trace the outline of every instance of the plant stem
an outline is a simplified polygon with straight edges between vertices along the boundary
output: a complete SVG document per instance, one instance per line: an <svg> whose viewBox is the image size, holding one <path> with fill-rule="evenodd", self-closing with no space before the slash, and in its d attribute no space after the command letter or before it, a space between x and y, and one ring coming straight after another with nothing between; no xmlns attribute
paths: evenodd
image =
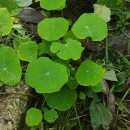
<svg viewBox="0 0 130 130"><path fill-rule="evenodd" d="M106 58L106 64L110 63L109 62L109 58L108 47L108 40L106 36L106 46L105 50Z"/></svg>
<svg viewBox="0 0 130 130"><path fill-rule="evenodd" d="M79 123L80 130L82 130L82 127L80 122L79 117L77 113L76 107L74 106L75 111L77 119Z"/></svg>

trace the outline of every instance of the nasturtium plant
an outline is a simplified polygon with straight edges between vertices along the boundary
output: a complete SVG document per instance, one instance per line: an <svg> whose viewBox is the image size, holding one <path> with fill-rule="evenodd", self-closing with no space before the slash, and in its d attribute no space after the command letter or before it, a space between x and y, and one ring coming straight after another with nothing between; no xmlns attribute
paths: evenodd
<svg viewBox="0 0 130 130"><path fill-rule="evenodd" d="M104 39L107 35L107 25L104 20L100 18L97 14L92 13L86 14L88 13L83 13L85 14L82 14L79 18L74 24L72 28L72 31L76 37L80 39L84 39L88 37L91 37L93 41L99 41Z"/></svg>
<svg viewBox="0 0 130 130"><path fill-rule="evenodd" d="M0 8L0 34L3 36L7 35L11 32L13 24L12 20L11 19L10 15L7 9L8 8Z"/></svg>
<svg viewBox="0 0 130 130"><path fill-rule="evenodd" d="M15 52L12 48L4 46L0 48L0 81L6 84L13 85L17 85L15 84L19 83L21 76L22 72L19 59L18 58Z"/></svg>
<svg viewBox="0 0 130 130"><path fill-rule="evenodd" d="M78 83L83 86L94 86L96 85L103 79L104 75L104 71L101 66L97 64L92 61L88 60L86 60L82 62L79 67L76 73L76 76L75 76Z"/></svg>
<svg viewBox="0 0 130 130"><path fill-rule="evenodd" d="M110 110L101 103L97 103L94 101L93 101L90 106L89 108L90 112L92 126L94 130L95 130L99 129L102 124L102 128L107 129L108 129L110 124L112 120L112 115L110 111Z"/></svg>
<svg viewBox="0 0 130 130"><path fill-rule="evenodd" d="M64 85L66 86L62 87L62 89L58 92L53 93L49 94L44 94L44 96L47 102L48 106L54 109L56 109L60 111L65 111L71 108L74 104L77 98L77 95L76 90L72 89L71 90L68 86Z"/></svg>
<svg viewBox="0 0 130 130"><path fill-rule="evenodd" d="M64 40L65 42L65 44L64 44L60 42L52 42L52 44L50 48L50 49L52 53L56 53L56 55L60 58L64 60L72 59L74 60L78 60L81 56L81 54L84 49L85 48L81 47L81 43L79 41L68 38Z"/></svg>
<svg viewBox="0 0 130 130"><path fill-rule="evenodd" d="M69 24L67 20L63 18L57 17L59 18L46 18L38 24L38 33L41 38L46 40L47 41L53 41L57 40L63 36L64 35L65 35L68 29Z"/></svg>
<svg viewBox="0 0 130 130"><path fill-rule="evenodd" d="M42 114L40 110L35 108L31 108L27 111L26 115L26 119L25 120L27 124L27 125L32 126L38 125L42 120Z"/></svg>
<svg viewBox="0 0 130 130"><path fill-rule="evenodd" d="M17 50L18 56L21 60L31 62L36 59L38 54L37 55L37 51L38 47L36 43L32 41L28 41L26 42L25 42L19 45L19 46Z"/></svg>
<svg viewBox="0 0 130 130"><path fill-rule="evenodd" d="M48 10L60 10L64 8L66 4L66 0L55 0L57 1L51 0L40 0L40 6L45 9Z"/></svg>
<svg viewBox="0 0 130 130"><path fill-rule="evenodd" d="M35 90L39 93L50 93L55 92L60 90L63 85L67 82L68 78L67 70L65 66L59 63L57 63L53 61L48 58L44 57L45 58L40 58L33 61L28 65L26 72L25 79L26 83L34 88L35 88Z"/></svg>
<svg viewBox="0 0 130 130"><path fill-rule="evenodd" d="M44 119L49 123L53 123L58 117L57 111L53 109L50 110L45 112L44 115Z"/></svg>

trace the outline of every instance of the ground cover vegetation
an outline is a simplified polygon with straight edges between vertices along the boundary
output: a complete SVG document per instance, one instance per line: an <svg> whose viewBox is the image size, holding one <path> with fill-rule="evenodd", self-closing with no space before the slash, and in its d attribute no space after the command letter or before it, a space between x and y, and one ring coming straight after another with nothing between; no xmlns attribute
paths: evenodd
<svg viewBox="0 0 130 130"><path fill-rule="evenodd" d="M14 87L22 80L33 89L33 94L37 97L26 111L25 122L23 122L24 129L39 130L100 130L105 129L130 130L130 61L129 63L130 56L130 27L130 5L129 0L79 0L59 0L55 1L51 0L0 0L0 78L1 94L3 89L4 85L9 85L10 87ZM118 37L114 36L119 33ZM126 42L123 42L124 38ZM121 40L119 40L122 35Z"/></svg>

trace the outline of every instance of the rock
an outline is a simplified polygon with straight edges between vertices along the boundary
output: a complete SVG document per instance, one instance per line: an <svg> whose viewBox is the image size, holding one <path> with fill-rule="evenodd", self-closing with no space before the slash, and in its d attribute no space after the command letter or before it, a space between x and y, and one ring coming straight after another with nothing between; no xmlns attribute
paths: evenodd
<svg viewBox="0 0 130 130"><path fill-rule="evenodd" d="M24 126L25 122L24 120L25 116L25 112L28 106L29 96L28 96L30 92L30 88L22 81L14 88L12 88L8 86L5 86L3 91L0 94L0 130L21 130Z"/></svg>
<svg viewBox="0 0 130 130"><path fill-rule="evenodd" d="M27 9L24 9L18 13L17 18L18 18L23 21L27 22L36 23L37 24L41 21L47 17L45 16L38 11L34 9L29 9L31 8Z"/></svg>

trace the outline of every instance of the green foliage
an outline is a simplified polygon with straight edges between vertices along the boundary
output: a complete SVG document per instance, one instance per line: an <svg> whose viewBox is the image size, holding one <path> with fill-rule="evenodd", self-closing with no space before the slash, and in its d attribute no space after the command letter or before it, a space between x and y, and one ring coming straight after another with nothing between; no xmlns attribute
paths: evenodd
<svg viewBox="0 0 130 130"><path fill-rule="evenodd" d="M27 124L30 126L34 126L39 124L41 122L42 118L42 114L40 110L35 108L31 108L27 111L26 115L26 119L25 119Z"/></svg>
<svg viewBox="0 0 130 130"><path fill-rule="evenodd" d="M18 58L15 52L12 48L4 46L0 48L0 81L6 83L4 84L14 85L18 83L19 83L21 76L21 72L22 74L20 63Z"/></svg>
<svg viewBox="0 0 130 130"><path fill-rule="evenodd" d="M110 8L112 8L116 7L116 5L118 0L97 0L97 3L101 5L105 5Z"/></svg>
<svg viewBox="0 0 130 130"><path fill-rule="evenodd" d="M26 42L30 42L31 41L30 37L26 36L19 36L19 35L15 38L14 39L13 44L13 48L17 51L19 46L21 46L19 45Z"/></svg>
<svg viewBox="0 0 130 130"><path fill-rule="evenodd" d="M38 33L41 38L46 40L48 41L52 41L57 40L63 36L64 35L65 35L68 29L69 24L67 20L63 18L47 18L45 19L38 24Z"/></svg>
<svg viewBox="0 0 130 130"><path fill-rule="evenodd" d="M10 15L7 9L5 8L0 8L0 37L2 35L3 36L7 35L11 32L13 24L12 20L11 19Z"/></svg>
<svg viewBox="0 0 130 130"><path fill-rule="evenodd" d="M64 8L66 3L66 0L59 0L55 1L51 0L40 0L40 5L43 9L50 10L60 10Z"/></svg>
<svg viewBox="0 0 130 130"><path fill-rule="evenodd" d="M67 82L68 78L68 76L66 68L64 65L54 62L48 58L43 57L45 58L40 58L36 60L31 62L28 66L25 77L26 83L34 88L35 88L35 90L39 93L50 93L54 92L59 91L62 86Z"/></svg>
<svg viewBox="0 0 130 130"><path fill-rule="evenodd" d="M89 110L90 108L90 113L92 126L94 130L98 129L100 126L101 124L102 126L102 128L107 129L108 129L110 124L112 120L112 115L109 109L106 107L101 103L96 103L94 100L91 104Z"/></svg>
<svg viewBox="0 0 130 130"><path fill-rule="evenodd" d="M18 9L18 7L16 3L16 0L0 0L0 7L4 7L8 9L9 12L11 12L17 9Z"/></svg>
<svg viewBox="0 0 130 130"><path fill-rule="evenodd" d="M88 37L91 37L93 41L99 41L104 39L107 35L107 25L102 19L98 17L99 16L93 13L89 13L91 14L83 13L85 14L82 14L79 18L74 24L72 28L72 31L77 38L84 39Z"/></svg>
<svg viewBox="0 0 130 130"><path fill-rule="evenodd" d="M26 7L32 4L32 0L16 0L18 6L21 7Z"/></svg>
<svg viewBox="0 0 130 130"><path fill-rule="evenodd" d="M87 60L83 61L85 62L82 62L78 69L76 73L76 79L79 84L83 86L94 86L98 84L103 78L104 74L104 72L102 68L102 67L95 63L91 61Z"/></svg>
<svg viewBox="0 0 130 130"><path fill-rule="evenodd" d="M36 43L32 41L27 41L29 42L24 42L21 44L19 46L17 50L18 56L21 60L31 62L37 58L37 51L38 47Z"/></svg>
<svg viewBox="0 0 130 130"><path fill-rule="evenodd" d="M104 79L114 81L120 80L120 84L115 83L116 88L112 88L114 91L119 85L124 85L126 80L122 80L129 76L124 73L120 73L116 75L114 70L104 71L102 67L90 60L91 56L90 54L90 58L86 54L87 48L87 43L91 41L100 41L104 39L108 34L106 22L110 22L111 10L108 8L113 8L122 3L118 0L98 0L94 7L94 13L85 13L81 15L75 23L70 22L66 19L62 17L59 17L61 11L54 11L63 9L66 5L66 0L40 0L40 6L50 15L56 13L55 17L51 17L43 19L37 26L37 33L34 35L30 34L30 32L25 30L19 31L19 29L24 28L21 24L15 24L14 26L9 13L10 12L14 11L19 7L26 7L32 4L32 0L19 0L13 1L6 0L4 1L0 0L0 6L7 8L0 8L0 35L4 37L0 41L2 44L0 47L0 87L4 84L15 85L21 80L21 74L23 79L24 77L26 84L30 86L35 89L36 92L42 94L44 98L40 99L41 107L44 117L44 121L50 123L54 123L61 113L67 118L69 117L69 121L65 121L59 124L66 123L68 129L74 125L70 123L70 120L76 125L78 121L80 126L80 122L77 111L78 113L82 107L85 113L89 109L90 113L91 123L94 130L102 128L107 130L112 120L112 115L109 109L99 102L102 99L97 95L103 90L103 86L102 80ZM31 128L38 129L34 127L39 124L42 120L42 114L40 110L35 108L32 108L27 111L26 116L26 123L30 126L35 126ZM89 103L90 105L89 98L93 99L93 101L90 106L91 107L86 107ZM23 71L26 73L22 75L22 72L19 59L21 60ZM71 112L71 108L76 105L75 112ZM77 102L77 97L80 99L81 103ZM6 44L12 47L5 47ZM70 119L71 114L74 119ZM11 39L11 42L8 42L8 39ZM72 113L66 113L67 110ZM74 120L76 115L77 120ZM12 27L13 26L13 30L11 33ZM32 41L33 38L36 42ZM79 113L83 115L83 112ZM55 129L58 129L57 125ZM83 118L82 116L79 118Z"/></svg>
<svg viewBox="0 0 130 130"><path fill-rule="evenodd" d="M65 87L61 87L63 88L58 92L53 93L49 94L45 94L44 96L47 102L48 106L54 109L56 109L60 111L65 111L71 108L74 104L77 98L77 94L75 90L69 89L69 87L67 86L63 86Z"/></svg>
<svg viewBox="0 0 130 130"><path fill-rule="evenodd" d="M83 100L87 99L86 98L86 94L84 92L80 92L79 94L79 98Z"/></svg>
<svg viewBox="0 0 130 130"><path fill-rule="evenodd" d="M52 42L52 44L50 48L50 49L52 53L56 53L56 55L60 58L64 60L72 59L74 60L78 60L81 56L82 50L83 52L83 47L81 47L81 43L79 41L68 38L64 40L65 42L65 44L64 44L60 42Z"/></svg>
<svg viewBox="0 0 130 130"><path fill-rule="evenodd" d="M51 43L45 40L43 40L38 46L38 55L45 54L51 54L50 48L51 44Z"/></svg>
<svg viewBox="0 0 130 130"><path fill-rule="evenodd" d="M92 87L91 87L94 92L101 92L103 88L103 86L102 82L99 82L98 84Z"/></svg>
<svg viewBox="0 0 130 130"><path fill-rule="evenodd" d="M44 119L49 123L53 123L58 117L57 111L53 109L50 110L45 112L44 115Z"/></svg>

